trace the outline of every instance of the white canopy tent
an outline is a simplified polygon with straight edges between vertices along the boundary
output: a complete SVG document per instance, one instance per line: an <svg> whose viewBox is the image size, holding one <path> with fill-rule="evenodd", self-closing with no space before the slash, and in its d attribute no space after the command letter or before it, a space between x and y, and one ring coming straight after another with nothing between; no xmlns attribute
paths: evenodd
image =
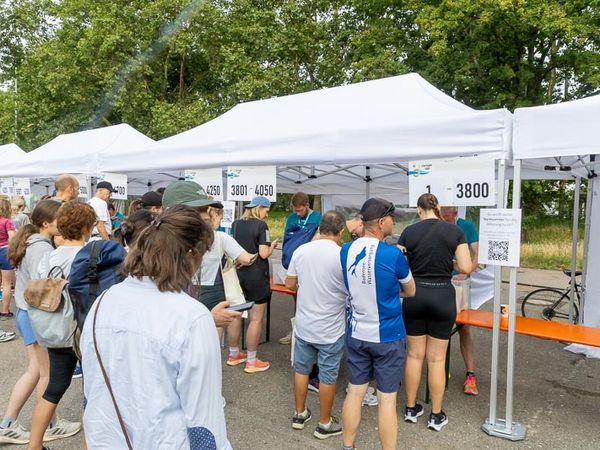
<svg viewBox="0 0 600 450"><path fill-rule="evenodd" d="M117 159L100 154L100 171L133 171L178 170L189 168L223 167L229 165L277 165L281 167L305 165L328 172L336 169L336 165L388 164L418 159L479 154L503 154L509 149L511 114L505 110L475 111L436 89L416 73L241 104L219 117L200 126L158 142L154 145L128 152Z"/></svg>
<svg viewBox="0 0 600 450"><path fill-rule="evenodd" d="M17 161L21 158L26 154L19 146L13 143L8 144L0 145L0 159L3 165L11 163Z"/></svg>

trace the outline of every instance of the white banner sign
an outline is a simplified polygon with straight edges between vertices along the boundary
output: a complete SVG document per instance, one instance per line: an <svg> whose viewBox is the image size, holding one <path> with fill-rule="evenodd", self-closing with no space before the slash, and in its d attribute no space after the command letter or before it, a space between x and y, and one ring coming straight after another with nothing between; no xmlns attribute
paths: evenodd
<svg viewBox="0 0 600 450"><path fill-rule="evenodd" d="M276 166L259 166L255 167L227 167L227 200L248 201L257 196L263 196L267 198L271 201L276 201Z"/></svg>
<svg viewBox="0 0 600 450"><path fill-rule="evenodd" d="M520 263L521 223L522 213L521 209L481 209L480 214L479 237L479 262L483 264L515 267L519 267Z"/></svg>
<svg viewBox="0 0 600 450"><path fill-rule="evenodd" d="M110 182L113 186L113 188L118 192L112 193L112 199L121 200L127 200L127 175L122 174L110 173L104 173L97 178L97 182L104 181Z"/></svg>
<svg viewBox="0 0 600 450"><path fill-rule="evenodd" d="M216 168L214 169L193 169L185 170L184 176L186 181L194 181L204 188L205 192L215 200L222 201L223 199L223 177L221 168Z"/></svg>
<svg viewBox="0 0 600 450"><path fill-rule="evenodd" d="M235 220L235 211L236 203L233 201L223 201L223 217L221 223L221 227L226 228L232 228L232 225Z"/></svg>
<svg viewBox="0 0 600 450"><path fill-rule="evenodd" d="M10 178L0 178L0 194L10 196L14 195L13 179L9 177Z"/></svg>
<svg viewBox="0 0 600 450"><path fill-rule="evenodd" d="M496 206L495 160L490 157L471 157L453 158L424 161L414 161L409 163L409 206L416 207L419 196L425 193L431 193L435 195L442 206Z"/></svg>
<svg viewBox="0 0 600 450"><path fill-rule="evenodd" d="M89 176L80 174L75 176L79 183L79 193L78 197L86 200L91 198L91 180Z"/></svg>
<svg viewBox="0 0 600 450"><path fill-rule="evenodd" d="M29 178L13 178L14 195L19 196L27 197L31 196L31 186Z"/></svg>

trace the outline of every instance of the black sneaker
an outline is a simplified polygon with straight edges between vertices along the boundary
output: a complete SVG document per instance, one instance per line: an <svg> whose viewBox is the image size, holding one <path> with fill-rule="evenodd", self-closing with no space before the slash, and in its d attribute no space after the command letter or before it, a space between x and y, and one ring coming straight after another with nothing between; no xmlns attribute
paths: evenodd
<svg viewBox="0 0 600 450"><path fill-rule="evenodd" d="M448 424L448 417L444 411L439 412L441 413L435 414L431 413L429 419L428 424L428 428L439 432L444 426Z"/></svg>
<svg viewBox="0 0 600 450"><path fill-rule="evenodd" d="M405 414L404 419L406 422L417 423L417 418L424 414L424 407L420 404L416 403L414 407L405 407Z"/></svg>
<svg viewBox="0 0 600 450"><path fill-rule="evenodd" d="M340 423L338 418L332 416L328 425L322 425L319 421L319 423L315 430L314 435L316 437L319 439L326 439L332 436L341 435L342 433L342 427Z"/></svg>
<svg viewBox="0 0 600 450"><path fill-rule="evenodd" d="M294 411L294 413L292 417L292 428L295 429L300 430L304 429L306 423L310 420L312 416L311 412L307 407L306 409L303 413L299 414Z"/></svg>

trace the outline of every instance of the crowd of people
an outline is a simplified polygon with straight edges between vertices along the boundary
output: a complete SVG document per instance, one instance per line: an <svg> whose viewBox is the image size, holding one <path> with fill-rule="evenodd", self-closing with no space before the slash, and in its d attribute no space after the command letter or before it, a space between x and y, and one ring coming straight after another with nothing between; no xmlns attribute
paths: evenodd
<svg viewBox="0 0 600 450"><path fill-rule="evenodd" d="M117 216L110 199L115 190L109 181L98 182L95 195L88 203L78 202L79 183L73 175L62 175L56 179L54 196L39 202L27 216L23 202L0 199L0 267L2 271L2 319L11 320L10 306L14 292L17 330L27 351L28 367L15 384L0 424L0 443L29 444L29 450L45 449L45 443L84 431L87 447L94 449L205 448L230 449L225 422L220 343L226 331L226 365L244 365L245 373L256 374L270 369L270 363L257 357L265 313L272 296L269 259L278 245L266 222L272 203L266 198L258 196L244 206L244 214L232 224L231 235L221 229L224 205L208 196L196 182L176 181L161 192L152 191L131 203L127 216ZM286 222L283 253L300 234L305 240L290 253L285 284L296 293L293 330L279 342L293 345L294 399L291 428L302 431L312 416L306 402L309 389L318 392L320 409L314 436L322 440L342 434L342 449L354 449L363 405L378 405L378 431L383 449L396 449L398 426L396 398L402 384L406 391L405 422L416 423L425 410L416 400L423 363L427 361L431 406L427 426L439 432L449 421L443 408L446 351L459 304L468 293L468 276L477 266L477 233L469 222L460 223L454 208L441 208L433 194L422 194L417 203L418 222L406 227L394 245L388 244L398 212L393 203L375 197L364 202L358 218L349 219L337 211L320 212L310 209L308 195L299 192L292 197L292 211ZM69 280L74 261L95 241L117 241L125 257L118 267L123 278L93 297L86 319L72 333L57 322L33 320L40 305L31 306L31 285L56 276ZM58 418L55 412L80 362L84 380L83 424ZM461 350L467 367L464 394L476 395L472 339L468 330L461 332ZM348 379L341 420L332 413L340 367L345 361ZM36 390L31 432L17 422L22 408ZM249 316L243 353L239 342L243 329L241 308L230 307L240 299ZM13 340L16 334L0 330L0 342ZM49 331L64 338L47 345ZM345 231L351 232L351 242L343 243Z"/></svg>

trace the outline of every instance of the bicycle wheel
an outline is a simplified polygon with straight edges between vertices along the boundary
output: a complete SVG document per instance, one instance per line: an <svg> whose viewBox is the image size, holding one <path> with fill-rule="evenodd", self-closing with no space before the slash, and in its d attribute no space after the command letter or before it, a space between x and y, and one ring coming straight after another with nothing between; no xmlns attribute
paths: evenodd
<svg viewBox="0 0 600 450"><path fill-rule="evenodd" d="M561 291L557 289L547 288L543 288L530 292L523 300L521 308L523 317L540 318L546 320L552 320L567 323L569 323L569 291ZM579 312L576 302L574 305L574 322L577 323Z"/></svg>

